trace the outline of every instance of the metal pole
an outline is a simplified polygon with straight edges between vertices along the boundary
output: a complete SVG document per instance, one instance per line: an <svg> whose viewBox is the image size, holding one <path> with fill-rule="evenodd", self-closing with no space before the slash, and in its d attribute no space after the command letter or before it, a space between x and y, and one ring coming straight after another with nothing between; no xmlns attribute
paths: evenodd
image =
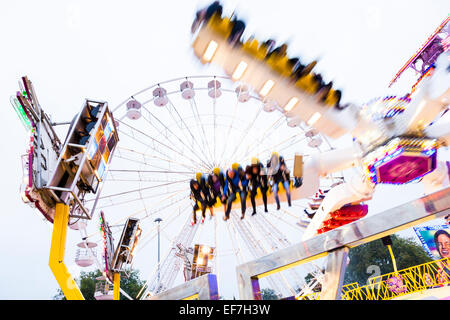
<svg viewBox="0 0 450 320"><path fill-rule="evenodd" d="M66 239L67 228L69 216L69 206L62 203L57 203L56 205L52 236L49 261L49 266L53 273L57 281L67 300L84 300L83 295L75 281L68 270L64 262Z"/></svg>
<svg viewBox="0 0 450 320"><path fill-rule="evenodd" d="M159 292L160 280L160 223L162 220L161 218L157 218L153 221L158 223L157 227L158 237L158 272L157 285L157 292Z"/></svg>
<svg viewBox="0 0 450 320"><path fill-rule="evenodd" d="M120 300L120 272L115 272L114 274L113 281L114 279L113 290L113 300Z"/></svg>
<svg viewBox="0 0 450 320"><path fill-rule="evenodd" d="M322 291L320 297L321 300L341 300L341 294L344 277L349 249L348 247L343 247L338 249L334 250L329 253L328 258L327 265L325 273L325 280L322 287Z"/></svg>

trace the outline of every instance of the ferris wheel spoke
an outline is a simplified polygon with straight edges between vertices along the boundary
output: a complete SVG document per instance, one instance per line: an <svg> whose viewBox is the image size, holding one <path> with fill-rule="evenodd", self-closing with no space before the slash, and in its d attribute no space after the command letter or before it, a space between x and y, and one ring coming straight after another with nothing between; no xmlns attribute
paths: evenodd
<svg viewBox="0 0 450 320"><path fill-rule="evenodd" d="M275 131L282 123L283 118L284 120L284 116L281 116L281 117L265 130L264 129L264 133L262 137L257 138L250 143L251 147L248 152L249 154L253 153L255 149L266 142L266 138L270 136L274 130Z"/></svg>
<svg viewBox="0 0 450 320"><path fill-rule="evenodd" d="M204 165L208 165L207 164L199 155L198 157L198 151L195 150L190 147L189 144L184 141L167 126L157 117L155 117L144 105L144 109L163 126L165 130L169 132L180 142L188 149L192 152L192 154L196 156ZM145 117L144 118L145 120L152 125L155 129L160 130L160 129L155 126L152 122ZM175 120L176 124L179 122ZM170 140L168 137L166 139Z"/></svg>
<svg viewBox="0 0 450 320"><path fill-rule="evenodd" d="M237 98L236 100L233 115L233 116L229 125L227 135L224 137L229 137L234 123L235 123L236 113L237 115L237 109L239 104L239 100ZM221 159L224 159L224 155L227 148L228 142L229 139L225 139L225 141L223 151L221 155ZM226 164L221 162L221 166L223 166Z"/></svg>
<svg viewBox="0 0 450 320"><path fill-rule="evenodd" d="M126 149L126 151L137 155L140 157L142 157L143 161L135 160L127 158L123 158L131 161L135 161L141 163L141 164L150 165L156 168L163 169L167 169L165 168L161 168L147 162L147 158L151 158L163 161L184 167L193 171L191 172L195 172L195 168L186 164L170 159L163 158L155 155L151 155L146 153L144 153L129 149ZM122 147L120 150L124 150Z"/></svg>
<svg viewBox="0 0 450 320"><path fill-rule="evenodd" d="M143 243L141 242L155 231L158 229L155 225L154 227L141 237L140 242L138 243ZM137 253L146 245L139 245L136 249L136 253ZM176 211L172 211L166 218L167 219L172 216L176 214ZM120 229L112 232L113 235L117 234L123 231ZM91 238L97 234L99 234L99 232L96 233L88 236L88 238ZM157 235L155 233L150 240L149 238L149 242L150 241ZM186 210L189 206L190 205L186 205L183 210ZM100 240L94 241L98 243L99 242L104 240L102 239L98 239ZM180 209L183 205L182 203L177 209ZM123 221L130 217L132 216L129 216L125 218L124 217ZM174 218L178 217L180 213L178 213L178 215L174 217ZM172 219L171 218L170 222L173 222L174 219ZM142 223L144 219L141 219L140 222ZM170 225L170 224L171 223L167 224Z"/></svg>
<svg viewBox="0 0 450 320"><path fill-rule="evenodd" d="M239 159L239 161L243 161L243 158L247 159L248 157L256 152L256 153L260 153L260 151L256 150L262 146L267 146L268 141L265 139L260 137L259 133L258 132L252 136L251 134L247 134L247 136L250 136L248 140L250 141L245 145L243 143L240 149L240 152L236 153L235 158Z"/></svg>
<svg viewBox="0 0 450 320"><path fill-rule="evenodd" d="M150 215L146 215L146 216L141 218L141 220L142 220L146 219L154 214L159 212L172 206L183 201L188 201L189 200L187 196L183 195L183 196L172 200L169 204L166 204L158 209L152 211ZM185 192L185 190L183 190L173 194L166 198L159 202L169 201L168 200L172 198L173 198L181 193Z"/></svg>
<svg viewBox="0 0 450 320"><path fill-rule="evenodd" d="M292 142L288 145L283 147L284 148L279 148L278 151L282 151L285 150L290 147L294 146L299 143L305 140L307 138L302 135L304 134L299 134L295 136L297 137L295 138L299 137L301 137L300 138ZM290 158L292 159L288 159L289 161L293 161L294 159ZM283 142L286 143L288 142Z"/></svg>
<svg viewBox="0 0 450 320"><path fill-rule="evenodd" d="M160 197L169 195L178 194L184 191L186 191L186 189L183 189L179 190L175 190L170 192L166 192L158 194L152 194L151 196L147 196L136 198L120 201L115 201L110 199L110 203L99 207L99 209L105 209L103 208L113 207L121 205L139 201L142 200L154 199Z"/></svg>
<svg viewBox="0 0 450 320"><path fill-rule="evenodd" d="M188 126L187 125L181 116L178 111L173 104L172 100L169 98L168 100L170 105L173 109L177 115L181 122L185 127L188 131L190 135L193 140L198 146L201 150L201 147L199 143ZM212 162L208 163L208 169L212 169L212 164L210 163ZM168 108L167 109L170 113L170 109Z"/></svg>
<svg viewBox="0 0 450 320"><path fill-rule="evenodd" d="M101 196L97 199L101 200L102 199L115 197L127 194L138 192L145 190L157 188L164 186L170 185L181 182L183 182L186 180L179 180L181 181L176 181L158 185L141 188L130 190L125 191L109 195L103 196ZM86 201L95 201L91 199L89 200Z"/></svg>
<svg viewBox="0 0 450 320"><path fill-rule="evenodd" d="M206 144L206 148L208 151L209 156L211 160L210 159L211 163L213 159L209 145L206 133L205 132L204 125L202 121L199 113L198 108L195 97L193 97L191 102L195 108L195 111L196 109L198 119L200 122L201 127L203 135L203 138ZM206 152L204 152L205 156L206 158Z"/></svg>
<svg viewBox="0 0 450 320"><path fill-rule="evenodd" d="M198 135L201 139L202 145L202 150L205 150L206 148L205 134L203 124L199 116L194 110L193 102L192 102L190 98L189 103L190 109L192 113L194 119L197 123L196 130L198 134ZM199 126L201 126L201 131L200 133ZM205 157L207 157L207 156L205 153Z"/></svg>
<svg viewBox="0 0 450 320"><path fill-rule="evenodd" d="M283 150L279 147L282 145L289 142L293 139L297 138L300 134L296 134L282 141L272 145L267 148L264 149L260 152L264 152L266 151L270 152L274 150L274 148L277 148L277 150ZM289 145L290 146L293 144Z"/></svg>
<svg viewBox="0 0 450 320"><path fill-rule="evenodd" d="M137 170L127 169L110 169L109 172L140 172L155 173L174 174L182 174L189 175L193 173L194 172L186 171L180 171L162 170L141 170L135 169Z"/></svg>
<svg viewBox="0 0 450 320"><path fill-rule="evenodd" d="M258 223L254 224L247 223L247 229L254 235L256 232L262 235L264 235L263 239L266 240L265 244L273 250L277 249L277 245L276 247L272 240L271 242L273 236L271 231L278 231L267 219L264 219L264 226ZM271 279L269 277L268 279L272 286L273 285L280 280L284 283L286 289L288 289L291 293L291 294L295 295L295 291L292 287L290 283L281 271L276 277ZM264 245L260 245L259 254L267 254L268 252ZM269 231L267 235L267 230ZM258 217L262 218L263 216Z"/></svg>
<svg viewBox="0 0 450 320"><path fill-rule="evenodd" d="M143 220L148 221L147 219L162 211L179 203L183 203L187 200L189 200L185 197L182 197L178 199L175 199L170 203L160 207L151 211L149 215L148 212L146 215L140 218L141 223L142 222L145 221ZM176 195L172 195L172 196L166 198L164 201L169 200L169 199L174 197ZM140 213L144 212L141 209ZM186 205L189 206L189 205L190 204Z"/></svg>
<svg viewBox="0 0 450 320"><path fill-rule="evenodd" d="M153 146L144 142L140 141L141 140L134 138L136 137L131 136L124 132L121 133L131 138L145 146L160 154L161 154L166 157L170 158L170 156L164 153L160 150L154 145ZM131 159L121 156L120 151L118 149L119 153L116 157L125 159L130 160L132 160ZM155 167L163 169L166 169L161 167L153 166ZM183 166L185 166L184 164Z"/></svg>
<svg viewBox="0 0 450 320"><path fill-rule="evenodd" d="M116 158L132 162L136 164L144 165L152 169L160 169L161 172L160 173L165 171L166 173L175 172L175 171L170 170L170 171L166 168L158 166L154 164L152 164L146 161L142 161L125 157L121 155L116 155ZM192 174L195 172L192 167L188 167L183 165L179 165L182 166L182 169L188 169L193 170L189 173Z"/></svg>
<svg viewBox="0 0 450 320"><path fill-rule="evenodd" d="M262 107L261 106L251 122L243 133L242 137L238 141L234 150L229 159L229 160L233 161L233 158L238 150L242 144L243 143L239 143L246 140L245 139L248 134L248 133L254 125L256 121L256 120L261 113L262 109Z"/></svg>
<svg viewBox="0 0 450 320"><path fill-rule="evenodd" d="M162 206L156 209L152 210L150 214L146 213L148 214L140 219L141 222L145 220L155 214L177 203L179 203L184 200L188 200L186 196L182 198L175 201L170 204ZM135 217L144 212L144 210L143 209L139 209L131 214L125 216L113 222L112 225L119 225L120 223L124 223L128 218ZM97 231L86 237L91 238L99 234L100 232L101 231ZM190 207L190 204L186 205ZM165 200L166 200L170 198L166 198Z"/></svg>
<svg viewBox="0 0 450 320"><path fill-rule="evenodd" d="M189 205L183 207L183 210L179 210L178 214L176 210L176 209L168 215L165 220L168 221L160 227L160 231L162 231L173 223L177 217L178 218L180 215L181 211L184 211L188 209ZM157 227L155 226L150 230L146 233L146 234L142 236L140 240L141 242L148 237L151 236L147 241L147 242L137 248L137 253L141 251L145 248L145 246L153 240L157 235ZM177 209L179 209L184 205L180 205Z"/></svg>
<svg viewBox="0 0 450 320"><path fill-rule="evenodd" d="M282 115L275 121L266 129L263 132L265 133L258 139L258 143L260 143L273 133L272 132L279 128L282 123L283 123L284 115Z"/></svg>
<svg viewBox="0 0 450 320"><path fill-rule="evenodd" d="M216 154L216 97L214 97L213 100L213 139L214 143L213 144L213 165L214 167L218 165L216 161L217 161ZM215 92L216 91L216 87L214 87Z"/></svg>
<svg viewBox="0 0 450 320"><path fill-rule="evenodd" d="M133 135L130 135L124 132L121 133L124 134L129 137L142 144L156 152L160 153L161 154L165 157L170 159L172 157L171 156L164 153L158 148L155 146L158 145L162 146L165 148L188 160L193 163L195 163L199 165L196 161L164 143L160 141L133 127L129 126L125 123L123 124L127 125L132 131ZM136 138L134 135L134 132L137 132L142 135L146 138L153 142L153 145L144 142Z"/></svg>
<svg viewBox="0 0 450 320"><path fill-rule="evenodd" d="M164 196L168 196L165 198L160 200L159 202L164 202L168 201L183 192L185 192L184 188L183 190L176 190L173 192L156 195L148 196L142 198L138 198L124 201L117 203L113 203L115 204L111 206L117 206L122 204L126 204L142 200L146 200L158 198ZM182 201L186 198L184 195L181 197L179 197L175 199L171 202L167 204L164 205L162 209L164 209L168 206L178 201ZM140 212L141 213L145 210L141 209ZM147 211L145 216L149 215Z"/></svg>
<svg viewBox="0 0 450 320"><path fill-rule="evenodd" d="M203 165L199 163L195 160L182 153L175 149L165 144L141 131L135 128L134 128L123 122L122 123L124 124L130 128L131 128L131 130L135 131L154 142L155 142L159 145L163 146L168 149L172 151L178 155L186 159L199 166L199 167L203 167ZM151 148L155 151L159 152L161 153L157 148L155 148L148 144L146 144L138 140L136 140ZM166 157L168 156L162 153Z"/></svg>
<svg viewBox="0 0 450 320"><path fill-rule="evenodd" d="M155 275L157 270L159 270L160 267L166 263L168 258L170 258L171 253L170 249L167 253L166 257L160 262L159 262L151 272L146 278L147 279L142 287L139 292L137 296L140 296L142 292L146 289L148 292L148 287L150 282L153 280L151 277L152 274ZM142 251L142 249L156 237L157 233L155 233L148 241L141 246L137 248L138 251ZM179 215L173 217L170 221L161 227L161 229L165 228L173 222L180 214L177 214ZM158 229L154 227L153 231ZM182 228L180 232L183 232L183 228ZM172 246L174 245L173 241L172 243L171 242ZM149 234L145 235L148 236ZM195 235L195 230L194 233Z"/></svg>
<svg viewBox="0 0 450 320"><path fill-rule="evenodd" d="M116 182L140 182L144 183L157 182L174 182L174 180L166 180L148 179L142 179L144 178L136 179L126 179L114 178L107 181ZM187 182L191 179L187 179L185 181Z"/></svg>
<svg viewBox="0 0 450 320"><path fill-rule="evenodd" d="M202 158L198 156L198 152L193 149L188 143L183 140L172 130L166 125L157 117L155 116L144 106L144 110L145 110L162 125L166 132L170 132L179 142L189 150L190 150L192 154L196 156L200 162L204 164L206 167L208 164ZM175 125L179 128L182 129L179 124L179 120L176 120L170 111L170 109L168 109L169 113L174 121ZM152 124L152 122L145 117L143 118L152 125L159 131L161 131L162 130L156 127L156 126ZM167 134L165 136L167 140L173 142L169 137ZM182 131L180 135L184 136Z"/></svg>
<svg viewBox="0 0 450 320"><path fill-rule="evenodd" d="M189 176L184 180L188 181L191 173L181 172L176 171L156 170L132 170L128 169L122 170L116 169L120 171L109 171L107 176L106 181L119 182L123 182L127 181L132 182L144 182L142 183L151 182L169 182L178 181L184 178L185 175ZM146 175L147 171L151 173L161 173L161 176L153 178L154 174L150 175ZM181 175L170 178L167 173L173 173Z"/></svg>
<svg viewBox="0 0 450 320"><path fill-rule="evenodd" d="M200 125L201 131L201 135L203 143L203 149L205 156L205 157L209 159L208 161L212 161L212 155L211 155L207 137L204 124L201 118L198 109L195 96L190 100L191 110L196 116L197 120ZM207 149L208 153L205 152ZM194 111L195 108L195 113Z"/></svg>

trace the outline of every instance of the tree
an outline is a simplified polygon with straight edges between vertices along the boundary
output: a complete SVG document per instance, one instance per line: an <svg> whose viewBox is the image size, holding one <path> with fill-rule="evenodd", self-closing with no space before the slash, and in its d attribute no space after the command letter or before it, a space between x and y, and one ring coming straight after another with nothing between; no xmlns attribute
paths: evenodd
<svg viewBox="0 0 450 320"><path fill-rule="evenodd" d="M278 300L279 298L278 296L273 289L267 288L261 290L262 300Z"/></svg>
<svg viewBox="0 0 450 320"><path fill-rule="evenodd" d="M383 245L382 240L376 240L351 249L349 253L350 262L347 267L344 280L344 284L348 284L356 282L361 286L366 285L369 277L390 273L394 271L390 254L387 247ZM421 264L431 261L424 249L410 238L407 239L392 235L392 248L397 265L397 269L399 270Z"/></svg>
<svg viewBox="0 0 450 320"><path fill-rule="evenodd" d="M91 272L81 272L79 278L75 279L79 286L81 292L86 300L95 300L94 295L95 292L96 278L102 275L100 271L96 270ZM120 286L130 297L135 298L144 284L144 281L139 278L139 270L132 270L127 278L124 274L121 274L121 279ZM57 293L54 297L55 300L65 300L64 294L62 293L61 289L58 289ZM120 300L127 300L127 298L122 294L120 294Z"/></svg>
<svg viewBox="0 0 450 320"><path fill-rule="evenodd" d="M138 294L142 287L144 286L145 282L139 278L139 271L137 270L132 270L129 275L129 277L121 277L121 287L130 297L135 298ZM123 300L127 299L126 297L121 294L119 299Z"/></svg>

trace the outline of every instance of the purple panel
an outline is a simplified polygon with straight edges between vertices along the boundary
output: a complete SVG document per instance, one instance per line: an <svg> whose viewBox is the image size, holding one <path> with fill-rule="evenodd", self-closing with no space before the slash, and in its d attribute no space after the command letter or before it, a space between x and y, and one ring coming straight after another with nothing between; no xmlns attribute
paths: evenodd
<svg viewBox="0 0 450 320"><path fill-rule="evenodd" d="M260 291L259 280L256 278L251 278L252 289L254 298L256 300L262 300L261 289Z"/></svg>
<svg viewBox="0 0 450 320"><path fill-rule="evenodd" d="M217 279L215 274L208 274L209 290L210 300L219 300L219 295L218 290Z"/></svg>
<svg viewBox="0 0 450 320"><path fill-rule="evenodd" d="M426 174L435 169L436 165L436 152L428 156L423 154L411 155L403 154L403 153L380 165L377 169L378 183L386 183L401 184L409 182Z"/></svg>

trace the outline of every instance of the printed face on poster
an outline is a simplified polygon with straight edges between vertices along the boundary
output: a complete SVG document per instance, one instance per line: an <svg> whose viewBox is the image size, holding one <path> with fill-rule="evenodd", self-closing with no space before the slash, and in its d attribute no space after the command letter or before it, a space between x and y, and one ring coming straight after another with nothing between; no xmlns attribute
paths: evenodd
<svg viewBox="0 0 450 320"><path fill-rule="evenodd" d="M414 229L422 244L424 248L432 259L437 260L450 257L450 225L446 224L444 225L439 225L420 227L415 227Z"/></svg>

